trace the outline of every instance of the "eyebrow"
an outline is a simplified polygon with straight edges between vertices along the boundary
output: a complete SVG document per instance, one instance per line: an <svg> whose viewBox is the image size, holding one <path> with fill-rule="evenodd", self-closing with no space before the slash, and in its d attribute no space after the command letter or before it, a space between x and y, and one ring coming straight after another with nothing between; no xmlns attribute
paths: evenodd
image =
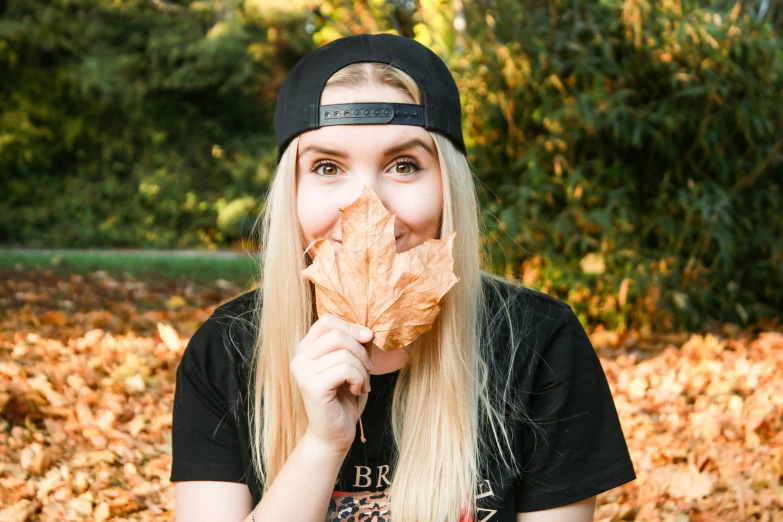
<svg viewBox="0 0 783 522"><path fill-rule="evenodd" d="M415 138L388 148L382 153L385 157L417 146L423 148L430 154L434 156L435 154L432 148L418 138ZM300 157L311 151L343 158L349 157L349 154L343 151L328 149L314 145L310 145L300 152Z"/></svg>

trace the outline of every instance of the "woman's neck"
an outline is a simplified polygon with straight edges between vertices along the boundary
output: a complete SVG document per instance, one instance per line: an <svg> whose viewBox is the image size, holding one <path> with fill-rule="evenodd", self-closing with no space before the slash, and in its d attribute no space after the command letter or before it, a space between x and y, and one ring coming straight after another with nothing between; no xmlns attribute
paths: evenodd
<svg viewBox="0 0 783 522"><path fill-rule="evenodd" d="M396 371L400 369L408 363L410 357L405 347L391 351L385 351L373 345L371 351L371 360L373 364L373 368L369 373L372 375L380 375Z"/></svg>

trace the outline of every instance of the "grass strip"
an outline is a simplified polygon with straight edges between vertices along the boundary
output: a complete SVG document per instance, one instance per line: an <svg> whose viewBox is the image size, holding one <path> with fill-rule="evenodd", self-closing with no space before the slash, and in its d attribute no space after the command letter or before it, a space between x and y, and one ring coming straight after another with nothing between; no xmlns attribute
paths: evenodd
<svg viewBox="0 0 783 522"><path fill-rule="evenodd" d="M18 270L47 269L57 273L67 273L84 274L101 270L114 277L122 276L127 273L138 279L163 278L178 280L190 280L202 283L210 283L221 279L241 285L248 283L256 270L255 260L245 253L188 251L136 250L9 250L0 250L0 267L13 268Z"/></svg>

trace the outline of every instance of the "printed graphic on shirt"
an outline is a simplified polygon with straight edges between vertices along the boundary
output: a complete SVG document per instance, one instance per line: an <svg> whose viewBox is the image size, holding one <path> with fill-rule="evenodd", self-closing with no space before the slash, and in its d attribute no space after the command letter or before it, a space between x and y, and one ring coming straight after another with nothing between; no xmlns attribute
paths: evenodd
<svg viewBox="0 0 783 522"><path fill-rule="evenodd" d="M388 497L389 487L379 491L356 491L352 492L336 491L332 493L326 522L391 522L388 504ZM477 508L476 519L470 512L465 512L458 522L492 522L498 510L487 507L487 502L494 498L494 492L490 480L482 480L476 491ZM356 470L356 480L355 487L369 487L372 483L372 471L370 467L364 466L354 466ZM391 484L385 476L389 469L388 465L378 466L378 488L382 482L387 486Z"/></svg>
<svg viewBox="0 0 783 522"><path fill-rule="evenodd" d="M387 502L388 488L382 491L376 492L367 491L361 492L343 492L336 491L332 494L326 522L348 521L359 522L390 522Z"/></svg>
<svg viewBox="0 0 783 522"><path fill-rule="evenodd" d="M490 522L498 511L495 509L491 509L486 507L482 507L486 500L494 499L494 492L491 484L489 480L483 480L483 485L478 489L476 498L478 522ZM473 522L472 518L467 522Z"/></svg>
<svg viewBox="0 0 783 522"><path fill-rule="evenodd" d="M391 485L388 476L390 473L390 466L387 464L372 467L357 465L353 466L355 473L352 481L350 485L350 489L358 490L364 488L372 488L379 489L383 487ZM339 484L339 476L337 482Z"/></svg>

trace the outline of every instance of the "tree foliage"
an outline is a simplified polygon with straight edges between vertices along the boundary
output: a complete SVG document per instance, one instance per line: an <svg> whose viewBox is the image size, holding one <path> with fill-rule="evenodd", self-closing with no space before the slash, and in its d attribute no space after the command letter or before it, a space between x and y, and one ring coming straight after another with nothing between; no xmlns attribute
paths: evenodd
<svg viewBox="0 0 783 522"><path fill-rule="evenodd" d="M698 325L709 319L743 323L778 314L783 305L783 266L781 204L783 130L783 53L777 33L783 12L776 4L762 12L754 2L610 0L592 2L495 0L468 3L451 0L326 0L308 10L260 11L256 1L38 0L11 0L0 20L0 202L10 219L0 224L0 243L29 245L178 247L227 245L247 230L275 165L272 113L275 93L290 67L309 49L350 33L387 31L415 38L435 51L449 64L460 86L469 157L475 169L486 220L487 264L570 302L586 320L616 327Z"/></svg>
<svg viewBox="0 0 783 522"><path fill-rule="evenodd" d="M12 2L0 23L0 90L0 171L3 176L0 204L15 217L0 226L0 242L24 245L177 247L226 244L226 234L234 235L239 222L252 221L252 208L235 203L262 193L274 167L274 133L271 125L274 96L287 70L312 47L310 38L300 30L301 22L296 16L277 17L273 27L255 11L197 1L175 6L150 1L29 0Z"/></svg>
<svg viewBox="0 0 783 522"><path fill-rule="evenodd" d="M783 251L774 237L783 237L781 194L783 163L783 112L778 100L783 84L780 44L770 27L735 9L723 13L682 3L629 1L619 2L550 4L546 9L512 3L501 12L488 9L479 12L491 23L477 26L461 63L470 132L480 146L474 148L483 179L500 198L488 207L500 217L495 235L512 265L535 274L543 270L548 286L573 302L584 300L591 319L608 320L631 305L651 322L699 324L709 316L740 322L780 310ZM486 129L501 129L503 139L487 136Z"/></svg>

